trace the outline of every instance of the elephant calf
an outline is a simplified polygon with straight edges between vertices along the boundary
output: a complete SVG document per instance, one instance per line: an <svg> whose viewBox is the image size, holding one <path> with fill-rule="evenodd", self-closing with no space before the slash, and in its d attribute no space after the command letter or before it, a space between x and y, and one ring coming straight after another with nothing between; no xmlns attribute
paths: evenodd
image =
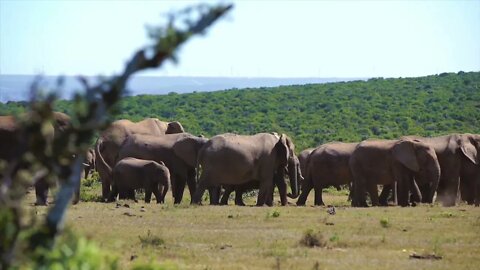
<svg viewBox="0 0 480 270"><path fill-rule="evenodd" d="M113 181L113 185L111 193L109 197L109 201L114 201L119 193L122 194L132 194L133 190L142 188L145 189L145 202L150 203L152 191L153 192L158 203L163 203L167 192L170 186L170 172L163 162L159 163L151 160L146 160L128 157L121 160L116 164L112 171ZM163 188L163 192L161 192L162 186Z"/></svg>
<svg viewBox="0 0 480 270"><path fill-rule="evenodd" d="M349 160L358 143L352 143L332 142L320 146L312 151L305 162L305 173L304 171L305 179L301 194L297 202L297 205L305 205L308 195L312 188L314 189L315 193L314 205L324 205L322 194L322 189L330 186L334 186L338 188L342 185L351 185L353 178L349 166Z"/></svg>

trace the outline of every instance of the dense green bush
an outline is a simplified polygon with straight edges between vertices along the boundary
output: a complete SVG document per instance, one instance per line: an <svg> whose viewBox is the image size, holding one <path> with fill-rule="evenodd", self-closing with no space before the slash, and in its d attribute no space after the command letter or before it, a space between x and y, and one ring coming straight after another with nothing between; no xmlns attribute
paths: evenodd
<svg viewBox="0 0 480 270"><path fill-rule="evenodd" d="M360 81L288 86L269 88L248 89L198 93L158 95L144 95L124 98L122 102L123 112L116 117L137 120L147 117L156 117L167 120L179 120L188 132L208 136L229 132L251 134L267 131L285 132L293 138L299 150L330 141L358 141L368 138L396 138L403 135L415 135L430 136L456 132L465 132L480 133L480 72L458 72L414 78L402 78L392 79L374 78L367 81ZM0 104L0 115L21 110L19 103L6 104ZM64 101L59 104L59 110L69 112L70 102Z"/></svg>
<svg viewBox="0 0 480 270"><path fill-rule="evenodd" d="M84 237L79 236L68 230L66 230L57 240L55 245L51 249L43 247L39 247L28 257L23 258L21 266L19 269L58 270L68 269L71 270L84 270L93 269L98 270L112 270L119 269L118 264L118 258L109 255L103 251L93 242ZM13 267L15 270L16 266Z"/></svg>

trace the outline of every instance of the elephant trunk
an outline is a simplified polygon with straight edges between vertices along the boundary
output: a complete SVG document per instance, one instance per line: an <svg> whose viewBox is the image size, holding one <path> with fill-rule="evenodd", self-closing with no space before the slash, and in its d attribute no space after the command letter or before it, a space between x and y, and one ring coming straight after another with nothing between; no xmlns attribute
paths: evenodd
<svg viewBox="0 0 480 270"><path fill-rule="evenodd" d="M293 162L289 162L288 171L290 182L291 189L292 193L286 195L290 198L295 199L299 196L298 181L299 180L298 175L298 166L297 161L296 163L294 158L292 161Z"/></svg>
<svg viewBox="0 0 480 270"><path fill-rule="evenodd" d="M431 188L427 198L429 202L433 202L433 198L438 187L440 179L441 171L441 169L437 159L435 159L429 162L433 163L428 166L427 175L428 179L431 184Z"/></svg>

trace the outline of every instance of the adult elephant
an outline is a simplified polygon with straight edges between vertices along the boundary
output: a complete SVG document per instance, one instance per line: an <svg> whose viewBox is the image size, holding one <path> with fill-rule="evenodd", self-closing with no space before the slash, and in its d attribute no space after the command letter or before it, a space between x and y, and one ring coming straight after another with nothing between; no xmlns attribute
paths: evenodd
<svg viewBox="0 0 480 270"><path fill-rule="evenodd" d="M438 158L441 170L441 174L437 194L437 200L441 201L444 206L454 206L457 198L458 192L459 182L463 182L464 195L473 203L475 188L475 183L479 183L480 167L479 157L480 145L480 135L476 134L451 134L437 137L423 137L411 136L407 138L418 140L432 147L435 151ZM432 188L428 185L419 185L422 194L432 193ZM423 199L424 202L431 203L434 198L428 198L428 200ZM470 187L471 192L465 191L466 187Z"/></svg>
<svg viewBox="0 0 480 270"><path fill-rule="evenodd" d="M292 197L298 197L297 167L295 165L294 143L285 134L279 135L275 133L260 133L252 136L229 134L218 135L210 139L201 150L198 157L198 164L202 169L202 173L198 181L198 187L193 198L193 202L200 204L205 189L209 187L217 187L221 185L241 185L253 180L259 182L259 192L257 202L257 206L270 205L270 199L273 194L274 177L275 173L283 174L286 168L289 175L292 192Z"/></svg>
<svg viewBox="0 0 480 270"><path fill-rule="evenodd" d="M415 175L422 175L421 179L416 179L420 184L431 183L433 190L427 195L432 199L440 178L440 167L438 159L434 150L431 146L416 140L403 139L399 140L369 140L359 143L353 152L349 161L349 165L354 181L353 188L354 186L353 206L357 206L366 207L365 190L369 193L373 206L378 206L379 202L377 184L397 186L397 192L394 188L394 195L397 195L398 205L405 206L409 205L409 191L415 188L411 186Z"/></svg>
<svg viewBox="0 0 480 270"><path fill-rule="evenodd" d="M245 206L245 203L243 201L243 195L246 191L260 188L259 187L259 182L253 180L244 184L236 186L224 186L225 190L220 201L220 205L227 205L230 194L235 190L235 205L241 206ZM289 203L287 197L293 198L292 194L287 193L287 184L285 176L285 171L282 173L275 173L274 178L274 186L278 188L280 199L281 206L285 206ZM295 156L293 160L294 164L290 166L297 168L297 182L299 183L303 181L303 176L301 172L299 159ZM267 204L273 205L273 195L268 200Z"/></svg>
<svg viewBox="0 0 480 270"><path fill-rule="evenodd" d="M313 187L315 194L314 205L324 205L322 194L322 189L331 186L338 187L342 185L349 185L354 181L349 166L349 160L358 143L351 143L333 142L331 143L323 144L311 152L306 163L305 179L302 191L297 202L297 205L305 205L306 200L310 191Z"/></svg>
<svg viewBox="0 0 480 270"><path fill-rule="evenodd" d="M134 134L143 134L155 136L162 136L166 134L184 133L183 126L178 122L164 122L156 118L147 118L139 122L134 122L124 119L115 121L105 130L101 134L97 140L95 150L97 160L96 164L99 175L102 181L102 195L104 199L107 199L110 192L112 169L118 157L118 153L125 140L130 136Z"/></svg>
<svg viewBox="0 0 480 270"><path fill-rule="evenodd" d="M15 162L17 163L14 170L18 169L22 166L18 158L28 150L28 133L21 128L16 117L11 115L7 116L0 116L0 159L8 163ZM52 125L44 129L47 131L46 138L47 141L51 141L57 136L66 130L70 124L70 117L62 112L53 112L52 119ZM45 178L41 178L34 183L36 198L35 205L47 205L47 200L49 185ZM74 204L78 203L79 199L79 187L77 187L73 201ZM30 117L29 113L18 116L21 118L26 117Z"/></svg>
<svg viewBox="0 0 480 270"><path fill-rule="evenodd" d="M168 169L163 162L158 163L154 161L128 157L121 160L116 164L113 170L113 183L109 201L114 201L119 193L128 193L132 190L143 188L145 191L145 202L150 203L152 192L155 196L157 203L163 203L167 192L170 186L170 174ZM135 201L135 193L133 192L133 198Z"/></svg>
<svg viewBox="0 0 480 270"><path fill-rule="evenodd" d="M172 190L175 204L180 203L183 197L184 188L186 183L188 184L190 195L193 196L196 187L195 178L195 169L199 150L209 139L192 135L187 133L180 133L178 134L168 134L161 136L157 136L137 134L132 135L127 138L121 148L118 154L118 160L128 157L155 161L159 163L162 162L169 168L172 184Z"/></svg>

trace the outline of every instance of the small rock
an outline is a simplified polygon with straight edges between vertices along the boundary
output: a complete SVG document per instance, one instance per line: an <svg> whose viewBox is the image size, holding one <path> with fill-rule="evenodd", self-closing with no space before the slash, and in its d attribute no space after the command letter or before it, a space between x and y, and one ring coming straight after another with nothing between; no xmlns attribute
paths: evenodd
<svg viewBox="0 0 480 270"><path fill-rule="evenodd" d="M130 260L131 261L135 260L135 259L139 257L136 255L131 255Z"/></svg>
<svg viewBox="0 0 480 270"><path fill-rule="evenodd" d="M335 224L332 222L326 222L325 225L332 226Z"/></svg>
<svg viewBox="0 0 480 270"><path fill-rule="evenodd" d="M142 212L146 212L146 209L142 207L140 210Z"/></svg>
<svg viewBox="0 0 480 270"><path fill-rule="evenodd" d="M131 208L130 207L129 205L125 203L123 206L127 208Z"/></svg>

